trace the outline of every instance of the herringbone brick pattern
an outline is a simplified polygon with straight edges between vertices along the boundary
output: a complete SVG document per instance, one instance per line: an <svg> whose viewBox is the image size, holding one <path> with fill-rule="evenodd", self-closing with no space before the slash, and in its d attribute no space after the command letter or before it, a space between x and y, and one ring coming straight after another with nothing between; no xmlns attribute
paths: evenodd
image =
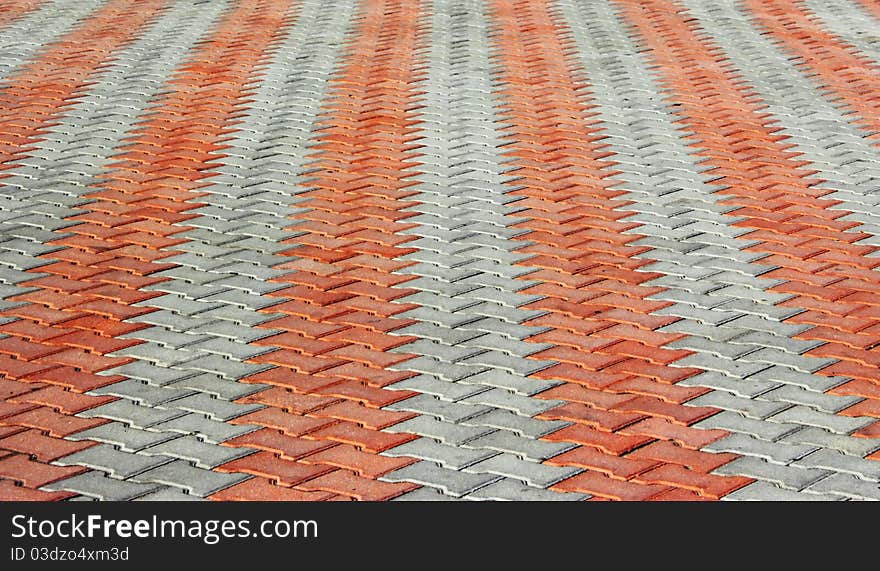
<svg viewBox="0 0 880 571"><path fill-rule="evenodd" d="M9 0L0 11L0 500L880 500L880 4L873 0L82 0Z"/></svg>

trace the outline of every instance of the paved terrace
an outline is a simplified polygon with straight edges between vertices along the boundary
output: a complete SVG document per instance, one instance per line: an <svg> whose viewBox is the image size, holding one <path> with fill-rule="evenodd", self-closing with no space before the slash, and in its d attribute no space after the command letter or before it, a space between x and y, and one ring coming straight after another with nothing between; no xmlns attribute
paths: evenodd
<svg viewBox="0 0 880 571"><path fill-rule="evenodd" d="M0 500L847 500L880 499L880 4L876 0L4 0L0 13Z"/></svg>

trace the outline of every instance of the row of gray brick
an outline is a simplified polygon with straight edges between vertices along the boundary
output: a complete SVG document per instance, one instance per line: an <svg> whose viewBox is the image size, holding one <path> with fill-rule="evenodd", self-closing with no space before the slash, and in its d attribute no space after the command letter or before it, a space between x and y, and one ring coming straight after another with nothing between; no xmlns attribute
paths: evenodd
<svg viewBox="0 0 880 571"><path fill-rule="evenodd" d="M388 387L422 393L387 407L419 414L386 430L420 435L417 439L387 451L385 455L415 457L421 461L383 476L386 481L420 483L423 487L399 499L473 499L578 500L587 496L549 491L548 487L579 472L576 468L552 466L541 463L574 445L539 440L570 423L534 418L541 413L562 403L531 396L558 383L529 379L529 375L554 363L527 359L549 345L524 341L544 329L523 323L544 313L521 307L540 297L522 293L532 268L513 264L529 258L512 250L528 244L511 240L524 231L512 227L520 221L509 170L500 154L503 143L496 114L498 85L491 79L489 24L484 4L472 0L436 0L431 7L431 33L428 40L426 80L420 84L419 164L413 211L419 214L406 220L419 226L402 232L418 237L405 245L420 249L401 258L417 262L399 272L419 277L400 286L420 290L400 300L421 306L399 315L418 323L392 333L419 337L393 351L419 355L392 367L420 374Z"/></svg>

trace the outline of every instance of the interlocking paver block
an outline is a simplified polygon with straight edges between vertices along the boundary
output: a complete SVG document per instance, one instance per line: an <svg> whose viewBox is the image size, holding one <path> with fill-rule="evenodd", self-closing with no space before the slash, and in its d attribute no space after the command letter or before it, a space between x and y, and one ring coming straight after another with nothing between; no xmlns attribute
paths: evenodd
<svg viewBox="0 0 880 571"><path fill-rule="evenodd" d="M479 488L500 479L500 476L483 472L479 473L472 473L444 468L432 462L422 461L385 475L381 478L391 482L412 481L426 486L440 489L449 494L460 497L470 493Z"/></svg>

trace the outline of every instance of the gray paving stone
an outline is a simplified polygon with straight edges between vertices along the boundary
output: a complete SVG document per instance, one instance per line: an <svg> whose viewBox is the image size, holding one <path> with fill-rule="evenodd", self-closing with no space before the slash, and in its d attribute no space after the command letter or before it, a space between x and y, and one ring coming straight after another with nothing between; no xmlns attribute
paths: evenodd
<svg viewBox="0 0 880 571"><path fill-rule="evenodd" d="M795 467L793 464L788 466L772 463L755 457L745 456L732 461L719 467L715 470L716 474L745 476L772 483L781 487L795 491L800 491L829 475L830 471L819 469Z"/></svg>
<svg viewBox="0 0 880 571"><path fill-rule="evenodd" d="M269 313L260 313L243 309L238 307L217 304L213 309L208 307L206 311L197 313L200 318L208 320L214 320L218 319L228 321L238 325L244 325L253 327L283 316L279 314Z"/></svg>
<svg viewBox="0 0 880 571"><path fill-rule="evenodd" d="M189 333L183 333L161 327L150 328L119 336L124 339L136 339L154 342L166 348L173 349L184 348L208 339L208 336Z"/></svg>
<svg viewBox="0 0 880 571"><path fill-rule="evenodd" d="M818 493L837 495L856 500L863 500L880 501L880 485L876 482L862 480L854 476L843 473L835 473L819 481L808 488L807 491Z"/></svg>
<svg viewBox="0 0 880 571"><path fill-rule="evenodd" d="M195 331L201 327L210 325L214 323L221 322L216 318L205 317L196 315L195 317L183 315L170 310L159 310L143 315L131 318L130 321L140 323L145 323L163 328L175 332L182 332Z"/></svg>
<svg viewBox="0 0 880 571"><path fill-rule="evenodd" d="M788 464L817 450L819 447L802 444L793 444L781 441L773 442L754 437L747 434L733 433L721 439L707 445L701 450L713 452L728 452L740 455L755 456L773 462L781 464Z"/></svg>
<svg viewBox="0 0 880 571"><path fill-rule="evenodd" d="M804 406L796 405L777 414L770 418L773 422L792 423L816 427L835 433L844 435L848 434L873 423L875 419L867 417L848 417L826 413Z"/></svg>
<svg viewBox="0 0 880 571"><path fill-rule="evenodd" d="M173 406L178 409L206 415L206 416L215 420L226 421L263 408L263 405L255 404L239 404L216 398L204 393L196 393L174 401Z"/></svg>
<svg viewBox="0 0 880 571"><path fill-rule="evenodd" d="M186 414L181 410L142 406L126 399L121 399L97 407L80 412L77 416L88 418L105 418L118 421L137 428L148 428Z"/></svg>
<svg viewBox="0 0 880 571"><path fill-rule="evenodd" d="M746 330L764 332L779 336L790 338L810 328L809 326L803 325L785 323L752 314L740 316L734 321L730 323L731 326L742 328Z"/></svg>
<svg viewBox="0 0 880 571"><path fill-rule="evenodd" d="M704 372L679 381L676 385L691 387L704 387L711 388L717 391L724 391L744 398L753 399L780 386L779 383L757 380L754 376L743 379L733 377L714 372Z"/></svg>
<svg viewBox="0 0 880 571"><path fill-rule="evenodd" d="M503 352L510 358L523 358L546 349L552 348L553 345L545 343L538 343L522 341L505 336L493 333L489 333L461 342L463 347L484 349Z"/></svg>
<svg viewBox="0 0 880 571"><path fill-rule="evenodd" d="M168 294L160 297L152 298L146 302L137 302L131 305L137 306L150 307L154 307L172 312L183 316L190 317L223 307L221 303L213 303L201 302L197 300L191 300L176 294ZM199 315L203 318L209 317L206 315Z"/></svg>
<svg viewBox="0 0 880 571"><path fill-rule="evenodd" d="M809 445L836 450L846 454L862 458L880 449L880 441L873 439L857 438L830 432L821 428L807 427L786 435L784 439L787 442Z"/></svg>
<svg viewBox="0 0 880 571"><path fill-rule="evenodd" d="M189 494L184 491L177 488L167 488L161 488L154 492L149 493L133 499L136 501L161 501L165 502L174 501L208 501L203 498Z"/></svg>
<svg viewBox="0 0 880 571"><path fill-rule="evenodd" d="M745 378L750 376L764 369L768 368L771 364L763 363L751 363L738 360L732 360L723 358L716 355L710 356L699 353L694 354L683 358L675 362L675 366L684 367L695 367L710 371L714 371L736 377Z"/></svg>
<svg viewBox="0 0 880 571"><path fill-rule="evenodd" d="M233 381L214 375L203 373L177 381L168 387L176 389L196 391L209 394L222 400L232 401L255 393L268 388L268 385L253 383L244 383Z"/></svg>
<svg viewBox="0 0 880 571"><path fill-rule="evenodd" d="M488 449L500 452L516 454L522 458L539 462L553 457L576 446L569 443L551 442L520 437L509 431L499 430L467 442L465 446L480 449Z"/></svg>
<svg viewBox="0 0 880 571"><path fill-rule="evenodd" d="M774 366L763 370L750 377L750 380L755 380L768 381L798 386L812 391L821 392L825 392L847 381L846 377L828 377L820 375L802 373L786 367Z"/></svg>
<svg viewBox="0 0 880 571"><path fill-rule="evenodd" d="M129 357L148 362L161 367L166 367L173 368L177 365L195 360L198 356L198 353L190 349L166 347L157 343L150 342L146 342L123 349L110 354L112 356Z"/></svg>
<svg viewBox="0 0 880 571"><path fill-rule="evenodd" d="M194 495L205 497L244 480L249 478L242 474L228 474L195 467L186 462L179 460L175 460L130 478L130 482L153 484L162 484L183 489Z"/></svg>
<svg viewBox="0 0 880 571"><path fill-rule="evenodd" d="M588 494L556 492L533 487L511 478L505 478L473 491L468 497L485 500L510 501L580 501L590 498Z"/></svg>
<svg viewBox="0 0 880 571"><path fill-rule="evenodd" d="M103 444L99 444L56 460L55 464L66 466L73 466L80 465L105 472L116 478L125 479L171 460L166 457L152 457L116 449L115 447Z"/></svg>
<svg viewBox="0 0 880 571"><path fill-rule="evenodd" d="M452 446L459 446L468 441L496 430L492 427L482 426L470 426L445 422L430 416L418 416L384 429L388 432L410 433L433 438Z"/></svg>
<svg viewBox="0 0 880 571"><path fill-rule="evenodd" d="M763 331L753 331L744 335L733 338L729 341L733 344L742 344L764 346L773 348L798 355L800 355L822 344L822 341L809 341L794 339L782 335L770 333ZM735 320L732 324L736 324Z"/></svg>
<svg viewBox="0 0 880 571"><path fill-rule="evenodd" d="M202 441L192 435L187 435L157 444L141 451L141 454L169 458L176 458L194 463L198 467L210 470L222 464L255 452L255 450L241 447L226 447Z"/></svg>
<svg viewBox="0 0 880 571"><path fill-rule="evenodd" d="M522 459L512 454L502 453L465 468L465 471L476 473L490 473L524 481L533 486L541 488L547 488L556 483L582 471L576 468L551 466Z"/></svg>
<svg viewBox="0 0 880 571"><path fill-rule="evenodd" d="M516 340L522 340L540 333L547 330L549 328L524 325L513 323L490 317L471 321L458 327L465 331L475 331L485 333L496 333L510 338Z"/></svg>
<svg viewBox="0 0 880 571"><path fill-rule="evenodd" d="M796 385L784 385L763 394L758 398L778 402L785 402L810 407L826 413L837 413L863 400L863 398L829 394L808 390Z"/></svg>
<svg viewBox="0 0 880 571"><path fill-rule="evenodd" d="M99 374L116 375L122 375L145 382L150 384L162 386L169 384L181 379L194 375L196 373L185 371L178 371L165 367L161 367L142 361L134 361L124 365L103 371Z"/></svg>
<svg viewBox="0 0 880 571"><path fill-rule="evenodd" d="M532 396L563 383L559 380L530 378L525 376L513 374L507 371L492 369L487 370L476 374L461 380L460 384L471 384L497 388L512 392L521 395L528 396Z"/></svg>
<svg viewBox="0 0 880 571"><path fill-rule="evenodd" d="M515 414L498 408L487 413L466 421L462 423L477 426L484 426L513 431L523 436L534 438L539 438L571 424L563 421L549 421L533 419Z"/></svg>
<svg viewBox="0 0 880 571"><path fill-rule="evenodd" d="M520 415L532 417L565 403L563 401L546 399L548 400L536 399L519 395L507 390L499 388L494 388L466 397L460 402L487 406L497 409L505 409Z"/></svg>
<svg viewBox="0 0 880 571"><path fill-rule="evenodd" d="M259 427L244 424L236 425L212 419L201 414L189 413L156 425L152 428L166 433L192 435L210 442L219 443L256 430Z"/></svg>
<svg viewBox="0 0 880 571"><path fill-rule="evenodd" d="M100 395L112 395L132 400L143 406L153 407L165 405L170 402L183 397L191 395L195 391L175 386L160 386L152 385L142 381L131 379L127 379L92 390L89 394Z"/></svg>
<svg viewBox="0 0 880 571"><path fill-rule="evenodd" d="M769 348L764 348L741 357L741 361L761 364L762 363L770 365L779 365L791 368L803 373L813 373L830 365L838 361L834 359L826 359L796 355L790 353Z"/></svg>
<svg viewBox="0 0 880 571"><path fill-rule="evenodd" d="M439 489L446 493L460 497L470 493L483 486L499 479L499 475L484 473L470 473L444 468L437 464L425 461L421 461L407 466L384 475L379 480L394 482L413 482Z"/></svg>
<svg viewBox="0 0 880 571"><path fill-rule="evenodd" d="M279 331L275 330L239 325L230 321L229 320L218 320L205 323L198 322L196 326L190 329L191 333L200 333L244 343L250 343L278 333Z"/></svg>
<svg viewBox="0 0 880 571"><path fill-rule="evenodd" d="M179 434L153 431L128 426L120 422L109 422L68 436L67 439L76 441L83 440L91 440L105 443L127 452L137 452L148 447L170 439L178 437Z"/></svg>
<svg viewBox="0 0 880 571"><path fill-rule="evenodd" d="M442 380L435 376L429 375L417 375L387 386L384 388L392 390L410 390L425 394L432 395L447 401L455 402L474 394L488 390L489 387L482 385L471 385L463 382L457 383L452 383Z"/></svg>
<svg viewBox="0 0 880 571"><path fill-rule="evenodd" d="M457 382L483 371L487 368L478 364L460 364L446 363L428 356L422 356L388 367L392 370L411 371L436 377L444 380L448 382Z"/></svg>
<svg viewBox="0 0 880 571"><path fill-rule="evenodd" d="M448 328L426 323L418 323L393 331L397 335L411 335L452 346L458 345L470 339L485 335L485 333L465 330Z"/></svg>
<svg viewBox="0 0 880 571"><path fill-rule="evenodd" d="M485 351L461 361L465 364L478 365L494 369L500 369L515 374L526 376L533 374L552 365L552 363L525 359L515 359L503 353L495 351Z"/></svg>
<svg viewBox="0 0 880 571"><path fill-rule="evenodd" d="M415 412L425 415L431 415L447 422L459 423L466 420L472 419L491 410L489 406L481 406L477 403L453 402L445 401L427 394L422 394L397 402L384 408L397 411Z"/></svg>
<svg viewBox="0 0 880 571"><path fill-rule="evenodd" d="M833 450L820 449L798 460L795 465L811 468L820 468L840 472L850 473L864 480L880 481L880 463L872 460L863 459L841 453Z"/></svg>
<svg viewBox="0 0 880 571"><path fill-rule="evenodd" d="M429 501L466 501L468 498L461 498L454 496L448 495L439 490L428 487L422 487L394 498L390 501L416 501L420 502Z"/></svg>
<svg viewBox="0 0 880 571"><path fill-rule="evenodd" d="M725 391L713 391L686 402L687 405L712 407L736 412L750 418L762 420L774 415L791 406L790 403L739 397Z"/></svg>
<svg viewBox="0 0 880 571"><path fill-rule="evenodd" d="M526 310L519 308L514 308L501 305L497 303L484 301L468 309L475 315L494 318L513 324L521 324L526 321L539 317L547 313L546 311L538 310Z"/></svg>
<svg viewBox="0 0 880 571"><path fill-rule="evenodd" d="M707 325L695 320L689 319L683 319L666 326L659 329L659 331L664 332L684 333L690 335L702 338L708 339L714 342L725 342L742 335L747 334L750 330L746 328L737 328L736 323L742 318L737 318L721 326L717 326Z"/></svg>
<svg viewBox="0 0 880 571"><path fill-rule="evenodd" d="M712 429L718 429L750 435L768 441L774 441L801 429L801 425L792 423L774 422L767 422L746 417L736 412L723 411L698 422L692 425L699 428Z"/></svg>
<svg viewBox="0 0 880 571"><path fill-rule="evenodd" d="M793 502L816 501L840 501L842 497L824 493L801 493L782 488L768 482L762 481L757 481L723 497L721 501L771 501L776 502L789 501ZM818 487L821 483L821 481L813 488L818 492Z"/></svg>
<svg viewBox="0 0 880 571"><path fill-rule="evenodd" d="M385 451L384 455L396 457L411 457L438 463L447 468L455 470L460 470L470 465L483 460L496 454L496 451L483 449L479 447L471 449L458 446L452 446L438 442L431 438L419 438Z"/></svg>
<svg viewBox="0 0 880 571"><path fill-rule="evenodd" d="M391 350L391 352L400 353L410 353L418 355L429 356L447 363L456 363L478 354L485 352L485 349L474 348L470 348L460 345L456 346L452 346L442 343L437 343L424 339L420 339Z"/></svg>
<svg viewBox="0 0 880 571"><path fill-rule="evenodd" d="M214 281L204 284L189 283L184 281L172 280L145 287L143 289L147 291L158 291L184 298L189 301L201 301L210 302L209 296L213 296L229 289L225 287L216 285Z"/></svg>
<svg viewBox="0 0 880 571"><path fill-rule="evenodd" d="M218 355L211 354L182 363L181 368L189 370L215 374L231 380L236 380L251 375L255 374L270 367L269 365L261 365L245 363L225 358Z"/></svg>
<svg viewBox="0 0 880 571"><path fill-rule="evenodd" d="M251 346L239 342L235 342L221 337L213 337L200 342L190 347L193 351L213 353L221 356L239 361L243 361L268 352L274 350L270 347Z"/></svg>
<svg viewBox="0 0 880 571"><path fill-rule="evenodd" d="M164 486L153 482L142 483L108 477L97 471L87 472L49 484L42 488L49 491L69 491L108 501L121 501L134 499L160 489Z"/></svg>

